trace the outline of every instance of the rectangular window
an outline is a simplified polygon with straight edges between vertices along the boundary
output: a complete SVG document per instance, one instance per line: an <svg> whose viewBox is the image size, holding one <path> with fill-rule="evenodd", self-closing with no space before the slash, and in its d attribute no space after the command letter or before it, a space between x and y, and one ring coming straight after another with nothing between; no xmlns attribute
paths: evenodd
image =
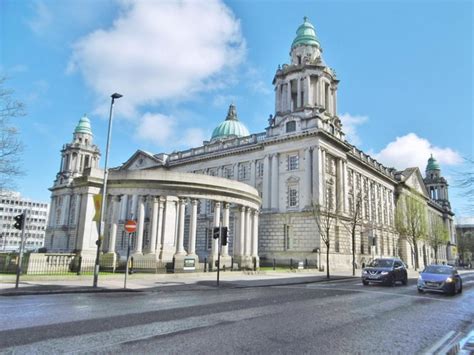
<svg viewBox="0 0 474 355"><path fill-rule="evenodd" d="M285 250L293 249L292 248L292 229L290 225L286 224L284 224L284 242Z"/></svg>
<svg viewBox="0 0 474 355"><path fill-rule="evenodd" d="M335 252L340 252L340 235L339 226L335 226Z"/></svg>
<svg viewBox="0 0 474 355"><path fill-rule="evenodd" d="M288 207L298 207L299 201L298 191L298 187L296 186L289 186L288 189Z"/></svg>
<svg viewBox="0 0 474 355"><path fill-rule="evenodd" d="M264 171L264 162L262 161L258 161L257 164L257 175L259 178L263 177Z"/></svg>
<svg viewBox="0 0 474 355"><path fill-rule="evenodd" d="M360 253L363 254L365 253L365 250L364 235L361 231L360 236Z"/></svg>
<svg viewBox="0 0 474 355"><path fill-rule="evenodd" d="M297 153L296 155L292 155L288 156L288 170L290 171L294 170L298 170L299 168L299 156Z"/></svg>
<svg viewBox="0 0 474 355"><path fill-rule="evenodd" d="M246 163L242 164L239 164L239 180L248 180L249 178L249 165Z"/></svg>
<svg viewBox="0 0 474 355"><path fill-rule="evenodd" d="M225 167L224 170L223 175L225 178L232 179L233 177L233 169L230 165L230 167Z"/></svg>

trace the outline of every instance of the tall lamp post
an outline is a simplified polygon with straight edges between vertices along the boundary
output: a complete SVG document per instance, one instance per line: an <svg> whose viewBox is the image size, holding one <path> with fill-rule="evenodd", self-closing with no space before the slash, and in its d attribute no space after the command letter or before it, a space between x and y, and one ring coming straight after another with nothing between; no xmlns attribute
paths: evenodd
<svg viewBox="0 0 474 355"><path fill-rule="evenodd" d="M101 236L103 234L104 226L103 216L104 216L106 204L106 193L108 173L108 158L110 142L111 131L112 125L113 111L113 107L115 100L121 98L123 95L117 93L111 94L111 101L109 117L107 138L106 147L104 169L104 173L102 193L102 200L100 213L99 217L98 234L97 246L95 263L93 285L94 289L96 286L97 288L100 263L99 264L100 255L100 251L102 239Z"/></svg>

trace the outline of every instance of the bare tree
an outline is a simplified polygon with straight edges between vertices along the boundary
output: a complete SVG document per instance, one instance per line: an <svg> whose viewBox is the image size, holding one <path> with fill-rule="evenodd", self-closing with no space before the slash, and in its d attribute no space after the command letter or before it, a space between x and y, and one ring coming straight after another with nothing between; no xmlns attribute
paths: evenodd
<svg viewBox="0 0 474 355"><path fill-rule="evenodd" d="M336 211L339 211L338 203L334 204L332 196L328 193L323 204L315 203L313 201L313 216L319 231L320 237L326 247L326 275L329 280L330 276L330 268L329 257L331 242L331 235L335 229L339 216Z"/></svg>
<svg viewBox="0 0 474 355"><path fill-rule="evenodd" d="M19 117L24 115L24 104L13 99L13 91L5 88L6 77L1 77L0 80L0 195L4 195L15 186L14 182L14 178L23 174L20 163L23 145L19 138L19 134L18 130L11 121L14 118Z"/></svg>
<svg viewBox="0 0 474 355"><path fill-rule="evenodd" d="M434 249L435 257L435 261L438 265L438 252L440 247L446 245L449 240L449 232L447 228L444 224L441 217L433 215L430 221L430 230L427 236L427 240L429 245Z"/></svg>
<svg viewBox="0 0 474 355"><path fill-rule="evenodd" d="M418 247L419 241L425 239L427 232L426 206L419 196L416 196L416 192L412 192L414 193L409 195L403 194L399 197L396 208L396 229L401 236L405 237L409 244L415 257L415 270L419 269L419 256Z"/></svg>
<svg viewBox="0 0 474 355"><path fill-rule="evenodd" d="M356 260L355 262L356 254L356 239L357 227L362 228L362 197L360 191L356 197L353 206L349 206L349 214L350 218L346 221L343 224L348 232L350 233L352 241L352 273L355 277Z"/></svg>
<svg viewBox="0 0 474 355"><path fill-rule="evenodd" d="M474 196L474 160L471 158L464 158L467 167L467 171L458 172L456 180L455 185L463 191L462 194L463 197L468 196ZM474 212L474 198L469 198L471 199L466 199L466 209L470 211L470 212Z"/></svg>

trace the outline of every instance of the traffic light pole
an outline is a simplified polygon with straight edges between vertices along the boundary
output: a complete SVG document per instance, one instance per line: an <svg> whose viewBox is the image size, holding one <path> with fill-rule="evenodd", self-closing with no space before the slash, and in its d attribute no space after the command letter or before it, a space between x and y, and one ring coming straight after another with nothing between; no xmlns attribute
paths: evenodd
<svg viewBox="0 0 474 355"><path fill-rule="evenodd" d="M219 287L220 269L220 265L221 247L221 246L222 228L223 227L219 227L219 231L218 248L218 252L217 269L217 287Z"/></svg>
<svg viewBox="0 0 474 355"><path fill-rule="evenodd" d="M16 273L16 279L15 288L19 288L19 281L21 272L21 268L23 255L24 241L25 233L25 229L27 217L27 210L23 210L23 221L22 228L20 245L19 254L19 258Z"/></svg>

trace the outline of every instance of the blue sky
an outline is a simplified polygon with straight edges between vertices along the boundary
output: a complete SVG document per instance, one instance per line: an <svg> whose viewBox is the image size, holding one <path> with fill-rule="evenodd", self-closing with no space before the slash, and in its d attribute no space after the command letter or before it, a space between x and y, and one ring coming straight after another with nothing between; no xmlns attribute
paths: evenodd
<svg viewBox="0 0 474 355"><path fill-rule="evenodd" d="M237 105L238 115L252 133L264 131L269 113L274 113L273 76L278 65L288 62L290 45L304 16L308 16L316 29L326 63L336 70L339 80L338 111L350 140L388 166L400 168L419 166L423 172L430 153L434 154L451 184L451 200L457 215L464 215L463 200L454 186L455 173L463 170L462 157L473 157L472 21L473 6L471 1L226 1L176 2L121 0L47 0L27 1L3 0L0 4L1 27L0 72L9 77L7 84L27 106L28 115L17 121L26 148L23 160L26 175L18 181L18 189L24 196L49 201L49 188L59 168L60 149L64 143L70 142L75 125L85 112L91 120L96 144L104 150L110 94L117 91L125 96L117 101L109 163L115 167L125 161L139 148L155 153L184 149L209 139L213 128L225 118L228 106L232 101Z"/></svg>

